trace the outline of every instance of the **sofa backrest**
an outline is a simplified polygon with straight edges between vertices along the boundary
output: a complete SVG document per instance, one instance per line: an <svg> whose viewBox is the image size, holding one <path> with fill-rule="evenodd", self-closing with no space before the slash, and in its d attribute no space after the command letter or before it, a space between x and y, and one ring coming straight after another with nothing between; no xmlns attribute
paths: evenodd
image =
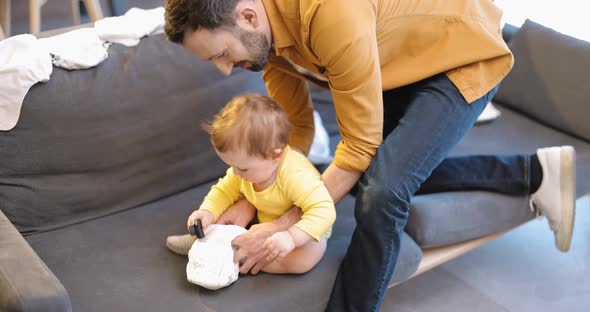
<svg viewBox="0 0 590 312"><path fill-rule="evenodd" d="M587 117L590 106L590 76L588 72L590 65L590 42L570 37L531 21L527 20L517 33L512 38L509 45L515 57L514 67L502 83L494 100L523 113L547 125L590 142L590 124Z"/></svg>
<svg viewBox="0 0 590 312"><path fill-rule="evenodd" d="M181 47L167 41L163 35L143 39L137 47L129 48L119 45L110 46L110 57L97 67L88 70L68 71L55 68L49 82L36 84L25 97L18 126L8 132L0 132L0 208L23 234L47 230L113 213L152 201L215 179L225 172L226 166L217 157L201 124L211 118L231 97L246 92L266 92L260 74L239 70L231 77L224 77L211 65L192 56ZM195 197L195 209L202 200Z"/></svg>

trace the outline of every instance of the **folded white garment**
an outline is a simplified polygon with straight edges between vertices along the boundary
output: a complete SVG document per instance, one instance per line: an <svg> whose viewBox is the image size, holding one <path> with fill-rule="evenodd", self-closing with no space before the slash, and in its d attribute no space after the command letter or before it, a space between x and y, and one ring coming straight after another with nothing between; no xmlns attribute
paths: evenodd
<svg viewBox="0 0 590 312"><path fill-rule="evenodd" d="M490 100L482 112L478 117L476 124L484 123L497 119L501 114L501 112L495 107L491 101Z"/></svg>
<svg viewBox="0 0 590 312"><path fill-rule="evenodd" d="M81 69L85 69L93 67L105 60L108 56L107 46L103 40L99 39L97 32L94 28L82 28L52 37L41 39L38 40L47 47L52 56L52 60L54 65L62 68L72 70Z"/></svg>
<svg viewBox="0 0 590 312"><path fill-rule="evenodd" d="M328 133L323 124L321 117L318 112L314 110L314 137L309 151L308 158L312 164L327 164L331 163L333 159L330 148L330 141Z"/></svg>
<svg viewBox="0 0 590 312"><path fill-rule="evenodd" d="M212 290L218 289L229 285L236 281L239 275L239 265L233 262L233 256L234 252L231 245L231 240L248 230L235 225L223 225L211 224L205 231L205 238L196 240L193 244L188 255L189 260L186 268L187 280L192 283Z"/></svg>
<svg viewBox="0 0 590 312"><path fill-rule="evenodd" d="M94 27L100 39L106 41L122 44L129 47L137 45L142 37L163 32L164 20L164 15L165 11L163 7L147 10L135 8L130 9L125 15L121 16L104 18L96 22Z"/></svg>
<svg viewBox="0 0 590 312"><path fill-rule="evenodd" d="M33 35L25 34L8 38L0 42L0 130L7 131L15 127L19 118L23 100L31 87L39 81L48 81L53 69L49 52Z"/></svg>

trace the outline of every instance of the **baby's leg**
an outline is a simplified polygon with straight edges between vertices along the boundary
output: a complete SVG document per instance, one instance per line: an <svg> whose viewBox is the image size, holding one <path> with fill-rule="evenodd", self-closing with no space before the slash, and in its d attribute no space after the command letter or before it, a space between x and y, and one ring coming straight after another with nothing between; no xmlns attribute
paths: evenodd
<svg viewBox="0 0 590 312"><path fill-rule="evenodd" d="M325 238L319 242L311 241L301 247L295 249L282 259L277 259L262 268L263 272L278 274L302 274L307 272L317 265L325 253L327 243Z"/></svg>
<svg viewBox="0 0 590 312"><path fill-rule="evenodd" d="M220 216L216 222L216 224L235 225L245 228L250 224L256 215L256 208L250 203L246 199L242 198L235 203L231 206Z"/></svg>

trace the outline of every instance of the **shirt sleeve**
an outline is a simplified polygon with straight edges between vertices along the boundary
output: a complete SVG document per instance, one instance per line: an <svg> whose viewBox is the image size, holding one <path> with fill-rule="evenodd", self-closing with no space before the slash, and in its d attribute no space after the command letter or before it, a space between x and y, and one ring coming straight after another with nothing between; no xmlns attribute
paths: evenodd
<svg viewBox="0 0 590 312"><path fill-rule="evenodd" d="M310 24L310 48L325 68L334 102L340 132L342 137L335 154L334 164L343 169L365 171L382 140L383 112L382 85L376 33L376 9L370 1L322 1L312 17Z"/></svg>
<svg viewBox="0 0 590 312"><path fill-rule="evenodd" d="M214 216L215 222L223 212L233 204L241 197L240 186L240 178L234 174L232 168L228 168L226 175L222 178L214 185L212 187L204 199L199 209L210 211Z"/></svg>
<svg viewBox="0 0 590 312"><path fill-rule="evenodd" d="M301 219L295 226L310 235L316 241L320 241L325 233L330 230L336 219L336 210L332 199L328 191L321 180L319 174L311 168L313 170L305 170L301 169L289 172L283 176L285 181L284 185L289 199L294 202L294 205L300 208L303 213Z"/></svg>
<svg viewBox="0 0 590 312"><path fill-rule="evenodd" d="M292 72L296 72L288 61L281 57L273 55L264 70L263 77L270 97L285 109L289 120L293 127L289 136L289 144L308 155L314 136L314 128L313 109L306 80Z"/></svg>

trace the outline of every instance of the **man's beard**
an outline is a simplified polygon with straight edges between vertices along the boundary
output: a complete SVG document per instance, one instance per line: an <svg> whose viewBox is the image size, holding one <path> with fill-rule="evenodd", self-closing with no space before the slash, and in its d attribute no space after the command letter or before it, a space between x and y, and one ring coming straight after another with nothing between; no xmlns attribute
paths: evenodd
<svg viewBox="0 0 590 312"><path fill-rule="evenodd" d="M239 38L242 43L248 52L254 59L247 61L252 65L246 69L257 72L262 70L268 62L270 55L270 46L263 33L243 30L244 29L239 29Z"/></svg>

